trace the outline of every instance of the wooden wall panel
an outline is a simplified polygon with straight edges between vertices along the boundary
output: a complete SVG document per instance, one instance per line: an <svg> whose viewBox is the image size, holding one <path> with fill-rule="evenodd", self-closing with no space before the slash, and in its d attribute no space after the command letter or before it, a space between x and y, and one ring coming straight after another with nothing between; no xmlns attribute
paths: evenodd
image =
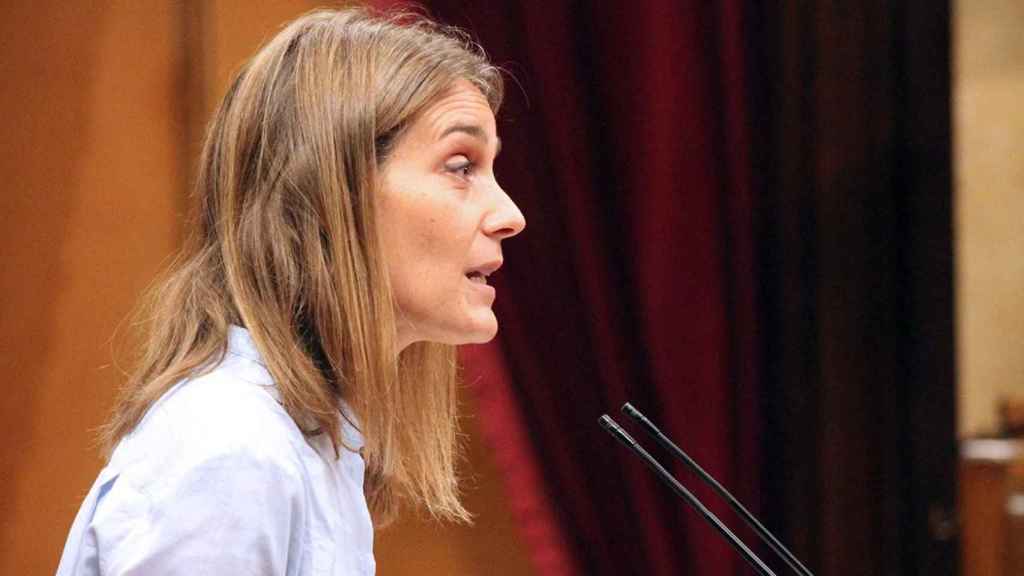
<svg viewBox="0 0 1024 576"><path fill-rule="evenodd" d="M176 113L176 16L170 4L50 2L17 3L4 11L0 57L4 70L0 99L8 124L1 133L0 173L6 175L1 201L0 368L4 389L0 418L4 426L0 488L0 574L52 574L68 529L81 499L101 466L91 431L102 422L121 377L111 364L110 337L177 241L177 201L182 187L176 156L179 126Z"/></svg>
<svg viewBox="0 0 1024 576"><path fill-rule="evenodd" d="M1024 300L1020 299L1024 289L1024 171L1024 111L1019 104L1024 93L1024 37L1019 33L1024 20L1024 4L1018 0L959 0L955 3L955 51L954 118L956 181L957 310L959 393L959 434L961 438L999 432L998 407L1001 399L1024 393Z"/></svg>

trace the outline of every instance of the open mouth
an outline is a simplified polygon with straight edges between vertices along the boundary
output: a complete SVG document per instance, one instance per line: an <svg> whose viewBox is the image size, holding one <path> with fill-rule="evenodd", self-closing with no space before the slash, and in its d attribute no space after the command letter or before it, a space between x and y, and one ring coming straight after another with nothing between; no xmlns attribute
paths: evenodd
<svg viewBox="0 0 1024 576"><path fill-rule="evenodd" d="M476 271L466 273L466 277L472 282L482 284L487 284L487 276L483 273Z"/></svg>
<svg viewBox="0 0 1024 576"><path fill-rule="evenodd" d="M476 284L487 285L489 276L501 267L503 261L499 258L475 266L464 273L468 280Z"/></svg>

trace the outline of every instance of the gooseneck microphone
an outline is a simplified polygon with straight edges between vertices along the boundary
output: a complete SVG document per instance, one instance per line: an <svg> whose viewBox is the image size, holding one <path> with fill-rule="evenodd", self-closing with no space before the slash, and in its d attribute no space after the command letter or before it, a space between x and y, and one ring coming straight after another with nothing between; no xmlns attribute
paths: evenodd
<svg viewBox="0 0 1024 576"><path fill-rule="evenodd" d="M713 489L758 535L791 569L803 576L814 576L812 572L807 568L759 521L726 489L685 452L663 433L643 414L627 402L622 408L622 412L635 421L664 448L684 462L699 478Z"/></svg>
<svg viewBox="0 0 1024 576"><path fill-rule="evenodd" d="M677 495L681 497L721 534L747 561L761 576L776 576L766 564L759 558L715 515L705 506L686 488L680 483L651 455L617 423L607 415L602 415L599 420L600 425L613 436L641 458Z"/></svg>

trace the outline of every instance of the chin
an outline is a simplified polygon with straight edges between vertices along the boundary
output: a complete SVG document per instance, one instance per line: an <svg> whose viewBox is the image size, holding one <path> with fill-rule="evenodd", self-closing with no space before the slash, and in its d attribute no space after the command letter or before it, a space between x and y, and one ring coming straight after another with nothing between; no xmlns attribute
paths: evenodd
<svg viewBox="0 0 1024 576"><path fill-rule="evenodd" d="M481 344L489 342L495 338L498 330L498 325L497 320L493 313L489 309L484 317L473 318L471 322L461 330L456 333L453 344Z"/></svg>
<svg viewBox="0 0 1024 576"><path fill-rule="evenodd" d="M496 328L493 330L488 331L485 333L481 333L469 339L463 343L470 344L482 344L487 343L493 340L498 332Z"/></svg>

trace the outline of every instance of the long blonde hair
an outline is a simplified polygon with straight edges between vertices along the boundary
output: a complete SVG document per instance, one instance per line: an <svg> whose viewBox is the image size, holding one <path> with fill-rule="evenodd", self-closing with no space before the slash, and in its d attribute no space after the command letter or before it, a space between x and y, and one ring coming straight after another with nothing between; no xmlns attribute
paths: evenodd
<svg viewBox="0 0 1024 576"><path fill-rule="evenodd" d="M458 454L454 347L432 343L415 343L399 353L396 348L395 311L386 270L379 251L374 213L376 191L389 150L421 110L445 95L458 79L469 80L481 90L496 113L502 98L501 74L463 34L415 15L379 15L363 9L317 10L296 19L261 48L239 72L210 124L200 160L195 192L199 202L196 226L167 275L148 296L142 308L144 340L140 360L101 436L108 452L138 424L149 407L177 381L212 369L224 357L228 327L234 323L247 328L278 388L283 405L303 432L328 434L337 452L344 448L339 419L340 402L347 404L365 439L366 495L376 523L385 524L403 502L421 506L437 517L464 520L469 516L460 503L455 466Z"/></svg>

